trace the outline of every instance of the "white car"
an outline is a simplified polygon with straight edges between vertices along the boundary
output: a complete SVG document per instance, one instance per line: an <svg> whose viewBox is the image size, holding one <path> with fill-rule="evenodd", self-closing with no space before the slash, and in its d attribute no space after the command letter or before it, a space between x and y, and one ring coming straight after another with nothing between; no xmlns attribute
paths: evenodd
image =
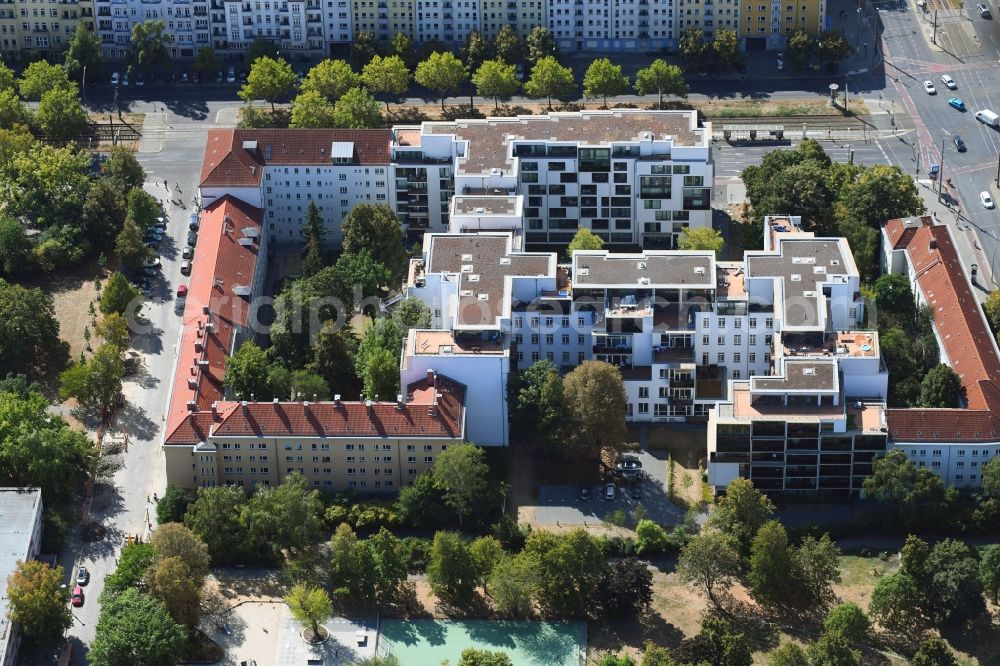
<svg viewBox="0 0 1000 666"><path fill-rule="evenodd" d="M936 94L936 90L934 86L932 81L928 80L923 82L923 86L927 94L933 95Z"/></svg>
<svg viewBox="0 0 1000 666"><path fill-rule="evenodd" d="M120 74L117 72L113 72L110 79L111 83L111 85L117 86L120 82Z"/></svg>
<svg viewBox="0 0 1000 666"><path fill-rule="evenodd" d="M986 4L980 3L976 5L976 6L979 13L981 17L986 18L990 18L990 9Z"/></svg>
<svg viewBox="0 0 1000 666"><path fill-rule="evenodd" d="M953 78L946 74L940 77L941 80L947 88L953 90L957 89L957 85Z"/></svg>
<svg viewBox="0 0 1000 666"><path fill-rule="evenodd" d="M993 209L995 205L990 193L986 191L981 191L979 197L983 206L988 209Z"/></svg>

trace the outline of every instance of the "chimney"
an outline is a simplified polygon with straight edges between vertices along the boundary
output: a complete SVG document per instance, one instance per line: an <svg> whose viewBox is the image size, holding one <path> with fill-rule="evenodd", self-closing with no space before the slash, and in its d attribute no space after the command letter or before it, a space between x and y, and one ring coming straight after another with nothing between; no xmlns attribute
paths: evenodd
<svg viewBox="0 0 1000 666"><path fill-rule="evenodd" d="M367 400L366 399L365 404L368 410L371 411L373 406L373 401L371 400Z"/></svg>
<svg viewBox="0 0 1000 666"><path fill-rule="evenodd" d="M217 415L218 403L217 401L213 401L211 404L211 413L215 416Z"/></svg>
<svg viewBox="0 0 1000 666"><path fill-rule="evenodd" d="M196 401L192 400L186 403L187 405L187 409L189 412L193 412L197 411L197 405Z"/></svg>
<svg viewBox="0 0 1000 666"><path fill-rule="evenodd" d="M273 402L274 405L277 405L279 403L279 399L278 398L274 398L272 402Z"/></svg>
<svg viewBox="0 0 1000 666"><path fill-rule="evenodd" d="M929 251L933 251L937 249L937 239L932 237L929 241Z"/></svg>
<svg viewBox="0 0 1000 666"><path fill-rule="evenodd" d="M401 411L404 406L404 398L403 394L397 394L396 403L396 407L397 411Z"/></svg>
<svg viewBox="0 0 1000 666"><path fill-rule="evenodd" d="M334 398L335 405L339 407L341 403L341 394L336 394L335 393Z"/></svg>

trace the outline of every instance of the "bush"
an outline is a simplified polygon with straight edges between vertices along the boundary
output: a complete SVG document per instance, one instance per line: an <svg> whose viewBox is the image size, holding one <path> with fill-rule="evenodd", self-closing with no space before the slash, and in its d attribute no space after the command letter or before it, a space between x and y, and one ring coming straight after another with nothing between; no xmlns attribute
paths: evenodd
<svg viewBox="0 0 1000 666"><path fill-rule="evenodd" d="M374 533L383 527L391 529L400 524L400 517L391 502L377 500L354 503L350 504L340 503L334 504L328 507L325 512L325 519L328 525L333 528L342 523L347 523L358 533Z"/></svg>
<svg viewBox="0 0 1000 666"><path fill-rule="evenodd" d="M531 527L527 524L520 525L508 515L503 515L499 521L492 526L492 533L501 543L506 550L513 552L518 552L523 548L528 537L531 533Z"/></svg>
<svg viewBox="0 0 1000 666"><path fill-rule="evenodd" d="M405 537L402 541L403 554L410 574L420 574L425 573L432 544L432 539L413 537Z"/></svg>
<svg viewBox="0 0 1000 666"><path fill-rule="evenodd" d="M498 117L512 117L524 115L533 115L533 111L526 107L518 105L510 106L512 105L501 105L499 109L493 111L491 115Z"/></svg>
<svg viewBox="0 0 1000 666"><path fill-rule="evenodd" d="M431 120L428 116L415 107L398 107L387 114L389 122L404 123L419 123L424 121Z"/></svg>
<svg viewBox="0 0 1000 666"><path fill-rule="evenodd" d="M564 112L577 112L581 111L585 109L585 105L572 102L565 102L555 107L555 111Z"/></svg>
<svg viewBox="0 0 1000 666"><path fill-rule="evenodd" d="M638 553L637 542L629 537L616 536L614 537L600 537L600 543L601 547L606 556L610 558L615 557L629 557L634 556Z"/></svg>
<svg viewBox="0 0 1000 666"><path fill-rule="evenodd" d="M485 118L485 114L473 107L466 105L458 106L447 107L442 114L443 120L453 121L463 119L478 119Z"/></svg>

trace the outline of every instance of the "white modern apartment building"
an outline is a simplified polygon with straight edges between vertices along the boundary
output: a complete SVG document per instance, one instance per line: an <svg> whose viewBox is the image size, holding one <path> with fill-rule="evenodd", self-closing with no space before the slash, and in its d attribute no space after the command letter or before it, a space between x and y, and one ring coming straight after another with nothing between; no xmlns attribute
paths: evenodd
<svg viewBox="0 0 1000 666"><path fill-rule="evenodd" d="M714 167L711 154L711 126L699 127L696 114L690 111L611 110L556 113L539 116L427 123L394 127L391 154L396 173L394 206L412 234L449 231L504 230L523 235L526 244L566 244L579 228L588 228L612 245L672 248L684 226L710 226Z"/></svg>
<svg viewBox="0 0 1000 666"><path fill-rule="evenodd" d="M558 46L563 52L586 51L652 51L662 49L674 44L679 33L675 14L678 0L564 0L547 0L547 26L555 38Z"/></svg>
<svg viewBox="0 0 1000 666"><path fill-rule="evenodd" d="M776 217L766 218L764 251L746 252L743 280L750 310L765 316L765 368L752 368L749 378L731 374L726 397L709 412L708 443L710 484L720 491L735 477L750 478L757 487L769 492L857 494L875 456L886 451L885 401L889 376L879 351L877 331L857 330L864 319L864 304L860 292L860 278L848 244L844 238L818 238L800 229L800 218Z"/></svg>
<svg viewBox="0 0 1000 666"><path fill-rule="evenodd" d="M101 40L102 57L113 60L125 60L130 52L132 27L139 23L156 20L163 20L165 28L164 33L172 38L166 49L172 58L194 58L200 48L213 46L210 34L209 0L94 0L94 12L96 16L96 33Z"/></svg>
<svg viewBox="0 0 1000 666"><path fill-rule="evenodd" d="M941 361L954 369L962 381L961 409L888 409L887 418L891 447L903 450L918 466L931 469L949 485L978 487L982 482L982 465L1000 455L1000 353L973 291L969 276L953 242L949 228L929 216L889 220L882 228L883 266L884 271L908 276L918 303L932 307Z"/></svg>

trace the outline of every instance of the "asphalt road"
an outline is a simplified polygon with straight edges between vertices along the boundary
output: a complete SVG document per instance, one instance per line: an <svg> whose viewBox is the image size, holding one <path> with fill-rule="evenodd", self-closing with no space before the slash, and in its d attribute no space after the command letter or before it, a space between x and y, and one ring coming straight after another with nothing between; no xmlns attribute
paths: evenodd
<svg viewBox="0 0 1000 666"><path fill-rule="evenodd" d="M105 537L95 542L82 544L76 534L68 543L60 561L69 572L82 564L92 573L84 606L73 611L75 620L68 637L75 643L74 664L86 664L82 647L93 639L99 612L98 596L103 588L103 579L114 570L126 534L148 535L150 524L155 525L155 506L151 496L163 493L166 484L160 445L179 339L181 316L174 310L176 287L187 279L180 275L181 251L186 243L187 226L209 129L219 116L224 124L232 114L208 114L210 105L205 104L205 123L169 113L152 116L147 119L138 157L147 174L146 190L161 200L165 198L168 217L167 234L158 249L162 264L162 275L154 281L154 290L141 309L132 334L132 346L142 354L143 369L123 386L126 402L117 419L117 429L128 434L129 444L111 484L100 484L95 494L91 518L105 527ZM169 195L163 181L169 181Z"/></svg>

